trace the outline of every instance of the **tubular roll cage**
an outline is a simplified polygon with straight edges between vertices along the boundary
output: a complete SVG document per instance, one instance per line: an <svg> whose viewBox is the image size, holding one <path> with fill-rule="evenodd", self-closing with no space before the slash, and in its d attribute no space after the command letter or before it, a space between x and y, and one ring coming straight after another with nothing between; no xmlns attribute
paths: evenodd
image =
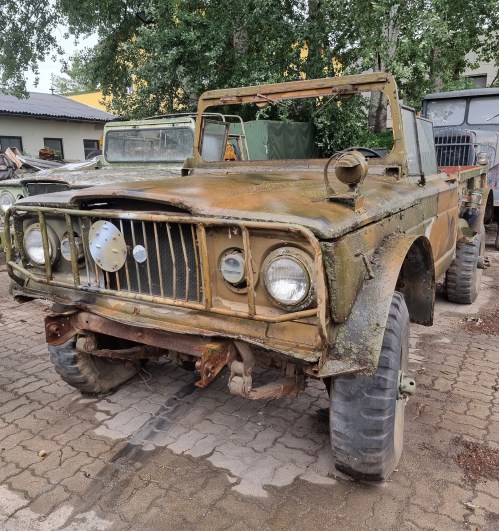
<svg viewBox="0 0 499 531"><path fill-rule="evenodd" d="M148 303L165 304L230 316L246 318L271 323L286 322L316 316L319 336L324 345L327 337L327 297L322 295L327 293L321 248L316 238L309 229L296 225L282 225L274 223L192 217L187 215L119 212L103 210L84 210L35 206L13 206L6 214L5 234L6 238L6 260L11 278L19 284L24 281L14 271L35 282L58 287L73 289ZM87 287L81 284L80 270L74 234L74 219L79 218L80 228L82 218L90 218L126 220L134 222L161 222L177 224L195 226L198 244L202 287L202 303L162 296L108 289L97 286ZM314 255L314 269L316 280L317 303L315 308L273 316L257 312L255 288L255 276L251 267L246 267L247 297L248 312L230 310L214 306L210 278L210 267L206 233L207 228L222 227L237 228L241 231L245 264L252 264L252 256L250 234L251 230L271 230L276 232L298 234L308 242ZM43 275L27 269L13 260L10 219L14 213L36 213L41 231L45 262ZM48 214L63 217L66 223L71 255L72 283L54 279L49 251L49 241L46 218ZM100 270L89 255L87 234L81 231L86 266L94 265L97 278ZM28 261L24 249L18 227L14 227L14 245L20 251L24 261ZM109 285L109 272L104 273ZM152 280L148 269L148 279Z"/></svg>

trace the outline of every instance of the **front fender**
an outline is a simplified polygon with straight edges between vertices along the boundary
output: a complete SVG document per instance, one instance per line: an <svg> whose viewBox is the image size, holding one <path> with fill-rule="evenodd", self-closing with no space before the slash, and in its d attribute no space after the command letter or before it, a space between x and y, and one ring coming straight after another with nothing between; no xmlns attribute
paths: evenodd
<svg viewBox="0 0 499 531"><path fill-rule="evenodd" d="M433 264L430 245L427 238L401 234L391 236L384 240L370 261L370 277L365 280L348 317L343 324L333 325L327 358L316 376L323 377L333 376L339 372L357 372L374 373L377 367L387 320L394 291L401 291L404 295L412 321L424 324L432 324L434 303L435 283Z"/></svg>

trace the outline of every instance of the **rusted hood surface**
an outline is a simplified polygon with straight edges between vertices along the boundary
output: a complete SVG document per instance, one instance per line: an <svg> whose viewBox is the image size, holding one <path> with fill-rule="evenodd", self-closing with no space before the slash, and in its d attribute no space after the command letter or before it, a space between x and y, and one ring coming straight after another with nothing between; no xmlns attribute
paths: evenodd
<svg viewBox="0 0 499 531"><path fill-rule="evenodd" d="M58 169L57 171L45 172L40 172L39 175L27 178L24 180L47 180L62 181L67 183L72 187L85 187L102 185L125 182L130 183L148 180L172 178L180 175L183 163L168 165L153 165L149 164L139 165L112 165L104 166L93 169Z"/></svg>
<svg viewBox="0 0 499 531"><path fill-rule="evenodd" d="M158 211L162 210L161 204L172 205L184 209L194 215L206 217L216 217L295 224L310 228L318 237L328 239L337 237L354 228L398 212L420 202L421 196L410 183L396 182L392 177L368 176L361 189L366 199L363 212L355 212L349 207L339 203L326 201L324 181L320 174L279 174L227 174L195 175L158 181L130 182L53 194L22 200L19 204L49 204L60 207L67 203L76 209L80 203L109 198L126 198L158 203Z"/></svg>

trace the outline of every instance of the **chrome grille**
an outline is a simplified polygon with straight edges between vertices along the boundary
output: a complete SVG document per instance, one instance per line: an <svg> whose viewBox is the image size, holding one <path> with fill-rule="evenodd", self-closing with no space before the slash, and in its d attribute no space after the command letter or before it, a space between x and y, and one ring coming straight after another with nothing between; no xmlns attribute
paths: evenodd
<svg viewBox="0 0 499 531"><path fill-rule="evenodd" d="M435 135L435 142L437 162L437 166L466 166L475 164L474 137L474 133L467 131L450 129L446 130L437 131Z"/></svg>
<svg viewBox="0 0 499 531"><path fill-rule="evenodd" d="M198 247L195 229L194 225L124 220L113 220L114 224L124 236L128 251L125 265L117 273L109 274L109 279L105 288L159 296L180 300L201 302L201 276ZM147 259L142 263L136 262L131 251L138 245L143 246L146 251Z"/></svg>
<svg viewBox="0 0 499 531"><path fill-rule="evenodd" d="M470 166L476 164L476 155L481 152L486 152L491 165L495 158L495 150L492 144L488 142L477 142L477 137L475 132L467 130L449 128L451 129L444 129L436 130L435 135L435 144L437 161L437 165L445 167L462 166Z"/></svg>

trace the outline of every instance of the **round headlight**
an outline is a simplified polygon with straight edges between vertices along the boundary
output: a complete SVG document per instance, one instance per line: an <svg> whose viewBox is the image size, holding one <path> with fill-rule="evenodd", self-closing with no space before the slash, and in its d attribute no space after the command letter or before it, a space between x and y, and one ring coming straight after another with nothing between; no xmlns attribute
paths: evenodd
<svg viewBox="0 0 499 531"><path fill-rule="evenodd" d="M40 226L37 222L36 224L31 225L26 229L23 240L24 249L31 262L35 265L40 266L45 266L45 256L43 248L43 240ZM56 262L59 256L59 244L57 236L54 230L47 226L47 232L49 247L49 254L52 265Z"/></svg>
<svg viewBox="0 0 499 531"><path fill-rule="evenodd" d="M220 271L224 280L233 286L239 286L244 282L246 277L244 256L240 250L235 249L224 252L220 260Z"/></svg>
<svg viewBox="0 0 499 531"><path fill-rule="evenodd" d="M305 308L311 304L315 296L315 289L312 281L313 277L313 273L312 262L309 256L301 250L292 248L285 248L272 252L265 260L263 266L263 275L265 287L269 295L279 306L284 306L287 310L291 308L296 310Z"/></svg>
<svg viewBox="0 0 499 531"><path fill-rule="evenodd" d="M70 242L68 234L65 234L61 241L61 254L64 259L71 262L71 251ZM84 253L83 244L81 238L75 234L74 239L76 250L77 260L79 261L84 258Z"/></svg>
<svg viewBox="0 0 499 531"><path fill-rule="evenodd" d="M488 162L488 154L485 152L479 152L476 156L476 164L481 165L486 165Z"/></svg>
<svg viewBox="0 0 499 531"><path fill-rule="evenodd" d="M6 213L8 209L9 208L14 204L15 200L14 196L9 192L7 191L3 191L0 196L0 207L3 213Z"/></svg>

